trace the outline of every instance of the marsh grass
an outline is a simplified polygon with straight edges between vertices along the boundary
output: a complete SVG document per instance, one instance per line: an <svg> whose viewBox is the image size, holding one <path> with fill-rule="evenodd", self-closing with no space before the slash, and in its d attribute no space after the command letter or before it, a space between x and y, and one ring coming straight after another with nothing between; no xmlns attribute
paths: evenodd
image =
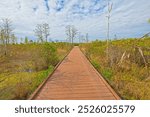
<svg viewBox="0 0 150 117"><path fill-rule="evenodd" d="M30 44L18 44L8 45L8 52L7 56L5 56L1 54L0 59L0 99L27 99L34 91L53 70L53 69L58 62L65 56L70 49L70 46L66 45L66 43L46 43L42 44L32 43Z"/></svg>
<svg viewBox="0 0 150 117"><path fill-rule="evenodd" d="M96 41L86 44L80 44L80 47L85 54L90 60L93 65L105 78L114 89L121 95L122 99L139 99L141 100L150 99L150 38L148 37L149 38L141 39L123 39L111 41L110 45L109 46L109 58L107 61L106 54L106 41ZM141 48L142 51L144 56L142 57L141 54L137 48ZM145 58L147 67L143 61L143 57Z"/></svg>

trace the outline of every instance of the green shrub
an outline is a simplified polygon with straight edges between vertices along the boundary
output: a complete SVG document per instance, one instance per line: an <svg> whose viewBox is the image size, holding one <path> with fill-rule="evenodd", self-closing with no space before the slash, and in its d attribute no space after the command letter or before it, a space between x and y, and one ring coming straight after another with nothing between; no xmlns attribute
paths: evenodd
<svg viewBox="0 0 150 117"><path fill-rule="evenodd" d="M112 80L111 79L113 75L113 73L111 69L103 69L102 72L103 76L108 80Z"/></svg>
<svg viewBox="0 0 150 117"><path fill-rule="evenodd" d="M81 48L83 52L87 54L89 59L91 60L94 67L99 70L106 79L115 89L121 96L124 99L150 99L150 65L149 67L150 59L150 55L149 51L150 45L150 39L148 36L147 38L141 39L131 39L133 38L126 39L114 40L109 43L109 55L107 59L107 49L107 45L106 41L96 41L86 44L80 44L80 48ZM147 65L146 67L142 57L144 56L146 63L147 61ZM139 47L143 53L143 55L139 52ZM111 65L108 64L111 62ZM100 69L99 67L100 64Z"/></svg>
<svg viewBox="0 0 150 117"><path fill-rule="evenodd" d="M1 56L0 54L0 64L1 62L0 66L0 99L26 99L43 81L53 70L53 69L58 62L63 58L70 49L72 47L64 43L42 43L44 44L36 43L29 43L27 44L22 44L8 45L8 48L9 52L8 56Z"/></svg>
<svg viewBox="0 0 150 117"><path fill-rule="evenodd" d="M100 65L97 61L93 60L91 62L94 67L98 70L100 69Z"/></svg>

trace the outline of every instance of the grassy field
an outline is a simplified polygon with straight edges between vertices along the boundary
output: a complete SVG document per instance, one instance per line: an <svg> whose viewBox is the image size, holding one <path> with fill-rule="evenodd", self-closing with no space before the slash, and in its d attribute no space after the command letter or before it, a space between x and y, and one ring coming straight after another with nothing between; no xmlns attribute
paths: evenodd
<svg viewBox="0 0 150 117"><path fill-rule="evenodd" d="M109 43L108 50L106 41L96 41L89 43L84 44L80 44L80 47L84 53L89 59L94 66L105 78L109 83L118 93L124 99L142 99L140 100L150 99L150 38L147 38L143 39L123 39L111 41Z"/></svg>
<svg viewBox="0 0 150 117"><path fill-rule="evenodd" d="M3 55L3 47L4 46L0 45L0 99L27 99L33 92L41 83L53 70L53 69L60 60L67 54L71 47L72 46L69 46L65 43L46 43L42 44L32 43L30 44L16 44L8 45L7 50L7 55Z"/></svg>

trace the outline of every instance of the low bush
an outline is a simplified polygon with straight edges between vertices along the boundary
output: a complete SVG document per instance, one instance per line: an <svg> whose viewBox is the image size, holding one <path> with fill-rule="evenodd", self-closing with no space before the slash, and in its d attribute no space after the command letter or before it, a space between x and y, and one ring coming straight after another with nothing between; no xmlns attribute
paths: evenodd
<svg viewBox="0 0 150 117"><path fill-rule="evenodd" d="M33 43L29 44L18 44L8 45L8 52L7 56L0 56L0 99L27 99L27 97L33 93L33 92L53 70L53 69L56 65L69 51L71 47L71 46L66 43L44 43L42 44Z"/></svg>
<svg viewBox="0 0 150 117"><path fill-rule="evenodd" d="M90 60L95 68L99 71L114 89L120 94L123 99L150 99L150 37L143 39L124 39L116 40L109 42L108 55L107 57L107 45L106 41L96 41L89 43L80 44L81 49Z"/></svg>

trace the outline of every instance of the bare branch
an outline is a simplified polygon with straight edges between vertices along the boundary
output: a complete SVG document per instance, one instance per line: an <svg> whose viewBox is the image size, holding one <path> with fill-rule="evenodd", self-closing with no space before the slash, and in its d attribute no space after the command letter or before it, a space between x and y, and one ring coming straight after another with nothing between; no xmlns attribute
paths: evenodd
<svg viewBox="0 0 150 117"><path fill-rule="evenodd" d="M43 28L41 27L44 27L40 24L37 24L36 29L33 31L35 32L35 36L37 36L39 42L44 42L43 37Z"/></svg>
<svg viewBox="0 0 150 117"><path fill-rule="evenodd" d="M67 39L70 43L74 44L73 43L77 34L77 28L76 30L75 26L71 25L67 25L69 26L66 26L66 31Z"/></svg>
<svg viewBox="0 0 150 117"><path fill-rule="evenodd" d="M45 23L43 25L43 35L45 39L46 43L48 40L49 35L50 37L50 29L49 24Z"/></svg>

